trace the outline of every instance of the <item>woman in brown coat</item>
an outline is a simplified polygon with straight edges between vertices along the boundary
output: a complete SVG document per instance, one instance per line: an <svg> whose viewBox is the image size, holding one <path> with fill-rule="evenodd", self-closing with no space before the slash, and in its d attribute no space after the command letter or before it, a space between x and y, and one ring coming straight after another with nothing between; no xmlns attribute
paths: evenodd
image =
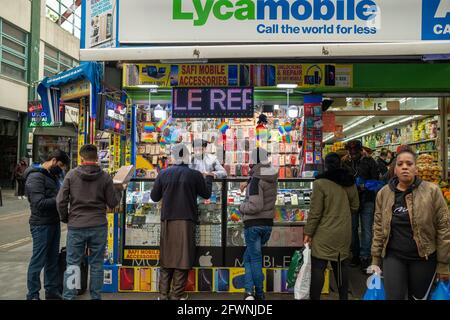
<svg viewBox="0 0 450 320"><path fill-rule="evenodd" d="M436 273L438 279L448 280L449 276L450 250L450 217L447 205L438 186L428 182L422 181L417 177L416 154L408 149L399 152L395 164L395 177L377 194L373 234L372 253L372 270L378 269L383 262L384 279L386 296L388 300L423 299L426 295L429 287Z"/></svg>

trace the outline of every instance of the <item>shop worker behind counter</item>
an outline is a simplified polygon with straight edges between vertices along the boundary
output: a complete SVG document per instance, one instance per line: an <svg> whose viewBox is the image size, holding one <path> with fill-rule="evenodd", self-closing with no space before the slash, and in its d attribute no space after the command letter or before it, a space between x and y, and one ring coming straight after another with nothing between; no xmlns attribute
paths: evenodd
<svg viewBox="0 0 450 320"><path fill-rule="evenodd" d="M348 154L342 158L342 166L355 178L359 194L360 207L357 214L352 215L352 240L351 247L352 257L351 266L357 266L361 263L361 270L365 273L370 264L371 254L371 249L372 231L374 215L376 191L366 189L365 184L370 180L379 180L379 171L377 162L371 157L363 155L363 147L361 141L357 140L347 142L346 147ZM359 226L361 226L361 240L359 236Z"/></svg>
<svg viewBox="0 0 450 320"><path fill-rule="evenodd" d="M114 185L111 176L102 170L98 163L97 146L87 144L80 148L81 165L69 172L65 178L63 185L57 196L57 203L61 221L68 224L67 245L67 269L64 275L64 287L63 298L70 301L76 297L77 290L68 288L68 278L73 274L68 270L72 266L80 266L86 247L89 251L90 279L90 290L91 298L97 300L101 299L101 292L103 285L104 274L103 266L105 250L107 242L107 207L114 208L119 205L123 189L123 185Z"/></svg>
<svg viewBox="0 0 450 320"><path fill-rule="evenodd" d="M215 179L216 178L222 179L227 177L227 172L220 163L215 155L209 154L206 152L208 144L208 141L200 139L197 139L193 141L194 155L190 168L201 172L202 173L212 173Z"/></svg>
<svg viewBox="0 0 450 320"><path fill-rule="evenodd" d="M25 192L30 204L31 214L29 222L33 241L33 252L28 269L27 282L28 289L27 300L40 300L39 293L41 287L40 274L44 267L44 279L45 295L46 299L61 299L61 293L59 292L58 273L58 259L60 240L60 220L57 209L56 198L59 188L58 176L64 167L68 166L70 161L68 155L64 152L60 150L56 150L49 153L42 163L42 164L26 169L23 176L25 183Z"/></svg>
<svg viewBox="0 0 450 320"><path fill-rule="evenodd" d="M167 169L162 170L158 175L151 192L151 199L155 202L162 200L160 246L160 280L159 287L161 300L171 299L176 300L184 300L188 298L184 292L189 270L194 266L195 252L195 231L197 219L197 196L207 199L211 198L213 174L207 173L205 179L199 171L188 168L190 154L185 144L177 144L172 149L172 160L174 165Z"/></svg>
<svg viewBox="0 0 450 320"><path fill-rule="evenodd" d="M252 151L251 158L251 165L250 178L247 183L241 184L241 191L246 190L246 198L240 207L240 211L243 215L244 227L245 225L244 233L246 248L244 255L245 279L245 300L264 300L263 285L264 276L262 270L262 246L267 243L271 235L273 225L275 204L277 196L277 191L278 171L270 164L267 151L262 148L257 148Z"/></svg>

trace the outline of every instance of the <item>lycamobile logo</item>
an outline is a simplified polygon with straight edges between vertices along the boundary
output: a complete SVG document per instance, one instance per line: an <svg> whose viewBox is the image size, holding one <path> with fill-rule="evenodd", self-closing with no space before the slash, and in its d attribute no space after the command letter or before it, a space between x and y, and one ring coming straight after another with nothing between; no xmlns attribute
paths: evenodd
<svg viewBox="0 0 450 320"><path fill-rule="evenodd" d="M301 21L310 19L327 21L331 19L352 21L358 19L366 21L376 19L377 9L376 3L372 0L297 0L289 2L288 0L241 0L237 1L223 0L173 0L173 20L193 20L193 26L201 26L206 24L212 14L216 19L224 21L229 20L233 18L240 21L249 20L280 20L279 14L281 11L281 19L286 20L295 19ZM194 11L183 11L187 4L193 3Z"/></svg>

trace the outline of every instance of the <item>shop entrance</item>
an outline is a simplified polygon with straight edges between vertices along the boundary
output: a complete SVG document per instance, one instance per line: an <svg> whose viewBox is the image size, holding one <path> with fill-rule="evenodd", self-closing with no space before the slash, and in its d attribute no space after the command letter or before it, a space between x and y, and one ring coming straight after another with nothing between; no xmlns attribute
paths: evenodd
<svg viewBox="0 0 450 320"><path fill-rule="evenodd" d="M0 119L0 150L2 150L2 155L0 158L0 184L2 188L9 188L13 189L15 185L13 175L16 163L17 163L18 145L18 122L4 119Z"/></svg>
<svg viewBox="0 0 450 320"><path fill-rule="evenodd" d="M423 180L433 182L437 184L446 179L446 167L447 162L445 130L441 130L446 122L445 114L441 114L439 98L420 98L416 97L390 98L364 98L353 97L349 98L336 98L333 106L329 110L335 115L336 132L324 134L324 155L330 152L336 152L342 155L346 155L345 144L351 140L360 140L365 148L366 152L376 160L383 154L390 150L394 155L400 146L406 146L417 154L419 162L419 174Z"/></svg>

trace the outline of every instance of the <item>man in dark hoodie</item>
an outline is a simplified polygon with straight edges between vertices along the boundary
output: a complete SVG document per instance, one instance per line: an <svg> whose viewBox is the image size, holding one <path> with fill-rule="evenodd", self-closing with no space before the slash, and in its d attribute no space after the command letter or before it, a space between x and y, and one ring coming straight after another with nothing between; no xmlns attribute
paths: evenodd
<svg viewBox="0 0 450 320"><path fill-rule="evenodd" d="M262 247L270 239L273 224L275 203L277 196L277 189L278 171L269 163L267 151L261 148L257 148L252 151L251 158L252 163L248 185L242 185L241 190L246 189L246 198L240 207L240 211L243 215L243 219L245 228L244 233L246 245L246 250L244 254L245 280L245 300L264 300L263 286L262 259Z"/></svg>
<svg viewBox="0 0 450 320"><path fill-rule="evenodd" d="M324 282L324 272L330 260L338 286L340 300L348 300L348 269L352 231L352 215L357 213L359 206L359 198L354 177L341 167L339 154L331 153L325 157L326 171L317 177L313 184L313 190L308 218L304 231L304 243L311 246L311 285L310 296L312 300L319 300Z"/></svg>
<svg viewBox="0 0 450 320"><path fill-rule="evenodd" d="M114 185L111 177L101 169L98 163L97 146L86 144L80 149L81 165L69 172L66 177L56 199L61 221L68 224L67 245L67 269L64 275L64 288L63 299L68 300L74 299L79 288L73 288L72 284L74 271L78 270L87 247L90 253L89 259L90 271L90 291L92 300L100 300L103 283L103 266L105 250L107 242L107 207L114 208L119 205L123 189L123 185Z"/></svg>
<svg viewBox="0 0 450 320"><path fill-rule="evenodd" d="M45 295L46 299L61 299L61 293L59 292L58 275L58 259L60 239L60 221L56 205L56 198L59 188L57 177L65 166L69 165L70 160L67 154L60 150L55 150L47 155L42 164L26 169L23 176L25 181L25 193L30 204L31 214L29 221L33 242L33 252L28 269L27 280L28 291L27 300L39 300L39 292L41 288L40 275L44 267L44 279Z"/></svg>

